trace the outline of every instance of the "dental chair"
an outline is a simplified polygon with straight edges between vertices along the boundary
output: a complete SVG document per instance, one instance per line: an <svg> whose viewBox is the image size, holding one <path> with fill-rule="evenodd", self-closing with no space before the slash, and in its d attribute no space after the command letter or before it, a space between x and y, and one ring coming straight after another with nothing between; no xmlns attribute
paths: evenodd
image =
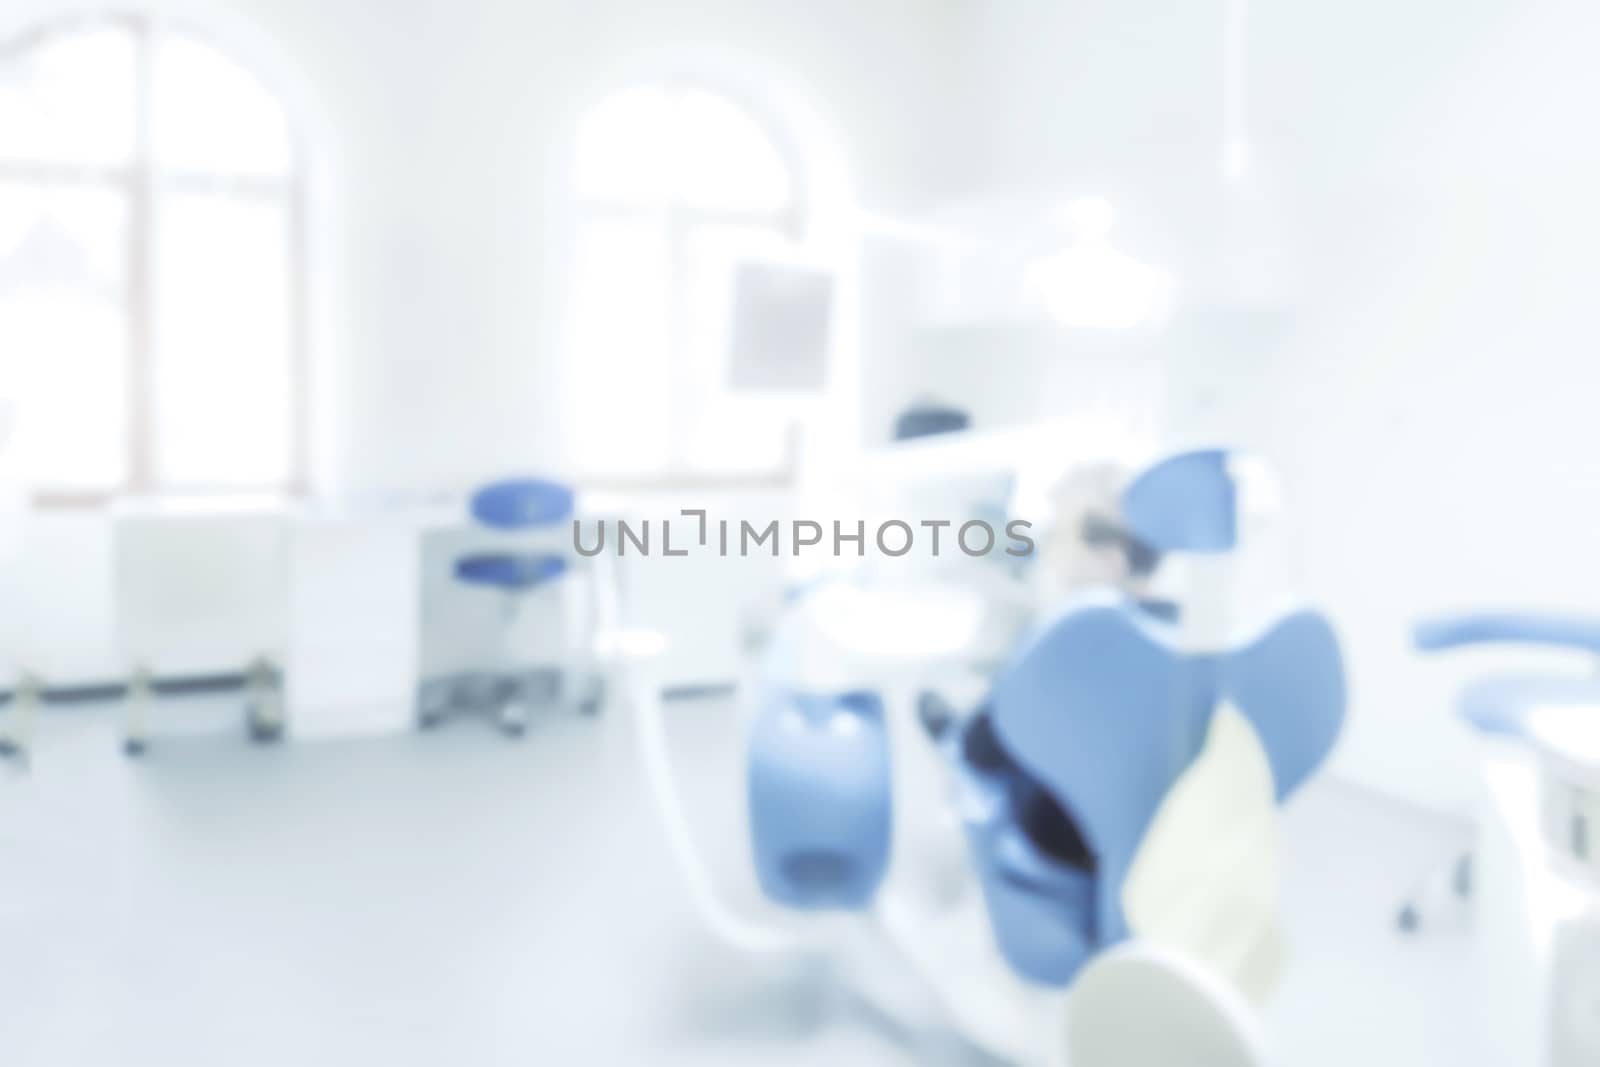
<svg viewBox="0 0 1600 1067"><path fill-rule="evenodd" d="M1232 730L1236 778L1254 770L1258 794L1238 801L1245 819L1260 819L1272 810L1254 800L1280 803L1305 781L1332 745L1343 717L1344 690L1337 642L1328 624L1313 611L1291 613L1243 646L1217 654L1185 654L1173 634L1153 625L1130 603L1110 598L1074 606L1041 634L996 684L989 709L965 734L958 765L978 803L969 805L968 831L999 948L1018 973L1039 984L1064 987L1096 953L1138 932L1128 912L1129 886L1165 800L1215 740L1219 715L1241 716L1249 731ZM1242 943L1235 963L1242 985L1270 988L1272 947ZM1195 895L1214 889L1226 897L1228 873L1205 856L1182 859ZM1269 847L1263 826L1231 828L1253 838L1248 847Z"/></svg>
<svg viewBox="0 0 1600 1067"><path fill-rule="evenodd" d="M1264 997L1276 978L1281 950L1273 914L1275 851L1272 813L1317 769L1337 738L1346 704L1338 640L1324 618L1308 609L1288 613L1238 643L1159 622L1128 597L1085 596L1044 627L996 683L986 710L966 729L956 761L971 799L963 806L969 839L999 950L1018 973L1040 986L1067 987L1103 952L1125 941L1203 961L1249 995ZM1124 495L1123 516L1138 540L1164 553L1224 555L1236 544L1234 491L1223 452L1176 456L1138 478ZM1202 849L1184 835L1223 835Z"/></svg>
<svg viewBox="0 0 1600 1067"><path fill-rule="evenodd" d="M461 556L453 564L456 581L497 594L501 600L501 647L496 670L496 714L502 731L513 737L523 735L528 723L528 680L516 648L516 631L522 608L530 598L556 585L569 585L573 564L570 553L517 544ZM575 496L569 487L536 477L496 481L477 490L469 501L470 514L481 525L495 531L519 534L547 530L573 517ZM586 714L594 714L600 704L596 681L582 656L569 653L563 670L562 692ZM421 726L431 729L464 704L447 690L426 703L420 715ZM585 650L593 643L570 631L564 635L569 648ZM574 596L564 587L567 629L573 630Z"/></svg>
<svg viewBox="0 0 1600 1067"><path fill-rule="evenodd" d="M1473 681L1460 693L1457 714L1472 732L1487 742L1521 746L1530 742L1531 717L1537 712L1559 707L1600 707L1600 674L1567 676L1521 672L1490 675ZM1600 658L1600 619L1520 612L1482 612L1438 617L1418 623L1412 634L1415 649L1428 654L1471 648L1516 646L1574 651ZM1444 871L1432 874L1400 904L1396 917L1397 926L1408 933L1420 929L1446 898L1467 901L1473 896L1475 873L1471 848L1456 855Z"/></svg>
<svg viewBox="0 0 1600 1067"><path fill-rule="evenodd" d="M714 928L745 948L844 952L847 931L882 945L931 990L957 1032L991 1054L1016 1063L1103 1067L1205 1062L1212 1067L1259 1067L1261 1042L1251 1006L1270 989L1283 959L1276 919L1276 808L1321 765L1341 727L1346 699L1339 645L1328 623L1314 611L1292 611L1240 641L1224 633L1225 613L1185 602L1180 626L1159 621L1130 596L1109 589L1084 594L1038 627L999 675L981 708L934 739L921 726L914 705L868 686L821 691L779 681L769 684L751 729L747 779L751 846L760 887L770 904L810 921L776 930L736 919L711 893L704 867L688 851L682 811L664 774L660 723L647 714L640 730L657 797L696 897ZM1128 488L1121 506L1130 531L1157 552L1195 556L1198 589L1220 589L1236 538L1236 503L1228 453L1188 453L1154 466ZM945 825L955 842L954 865L937 838Z"/></svg>

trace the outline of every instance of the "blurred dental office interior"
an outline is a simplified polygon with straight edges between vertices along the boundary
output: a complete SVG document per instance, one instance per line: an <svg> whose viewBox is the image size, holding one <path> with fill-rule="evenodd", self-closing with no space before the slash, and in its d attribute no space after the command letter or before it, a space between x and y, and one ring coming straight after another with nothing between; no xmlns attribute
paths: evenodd
<svg viewBox="0 0 1600 1067"><path fill-rule="evenodd" d="M1162 0L13 0L0 8L0 1004L0 1062L17 1067L330 1064L941 1065L948 1067L1594 1067L1600 1063L1600 576L1600 442L1595 429L1600 153L1598 7L1566 1Z"/></svg>

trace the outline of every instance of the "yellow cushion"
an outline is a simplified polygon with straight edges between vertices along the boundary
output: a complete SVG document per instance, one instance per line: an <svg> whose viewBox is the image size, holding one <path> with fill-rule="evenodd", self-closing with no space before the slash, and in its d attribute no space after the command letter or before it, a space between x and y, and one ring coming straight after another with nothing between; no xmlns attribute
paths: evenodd
<svg viewBox="0 0 1600 1067"><path fill-rule="evenodd" d="M1122 890L1123 907L1133 936L1179 952L1217 970L1253 999L1263 1000L1280 974L1284 949L1277 911L1279 864L1275 791L1270 763L1253 726L1229 703L1215 712L1202 752L1168 792L1141 843Z"/></svg>

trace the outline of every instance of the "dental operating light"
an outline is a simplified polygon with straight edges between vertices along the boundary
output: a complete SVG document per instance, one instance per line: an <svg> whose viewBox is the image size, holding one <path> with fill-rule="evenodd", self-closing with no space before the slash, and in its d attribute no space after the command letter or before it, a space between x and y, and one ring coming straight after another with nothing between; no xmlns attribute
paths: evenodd
<svg viewBox="0 0 1600 1067"><path fill-rule="evenodd" d="M1116 212L1109 202L1096 196L1072 200L1059 215L1071 239L1069 245L1032 263L1025 272L1024 285L1054 321L1071 328L1099 330L1126 330L1160 321L1169 309L1173 284L1171 275L1115 247L1109 239Z"/></svg>

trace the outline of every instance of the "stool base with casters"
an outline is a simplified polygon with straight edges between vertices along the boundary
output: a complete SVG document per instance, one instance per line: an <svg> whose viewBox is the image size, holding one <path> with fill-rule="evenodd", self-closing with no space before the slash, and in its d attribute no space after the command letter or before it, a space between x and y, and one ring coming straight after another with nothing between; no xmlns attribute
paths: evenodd
<svg viewBox="0 0 1600 1067"><path fill-rule="evenodd" d="M455 576L461 583L497 591L502 596L501 629L502 644L498 667L493 675L494 689L490 702L500 730L510 737L520 737L525 733L531 717L530 679L535 673L519 665L516 647L516 631L524 601L568 574L568 565L565 557L544 553L502 553L471 554L455 561ZM425 701L418 720L424 728L432 728L461 709L461 702L451 694L442 707L433 701Z"/></svg>
<svg viewBox="0 0 1600 1067"><path fill-rule="evenodd" d="M245 671L245 722L247 735L251 741L261 744L273 743L282 739L284 734L282 671L264 656L254 661ZM130 757L142 756L148 751L150 743L150 723L155 684L150 670L140 667L135 670L128 683L126 724L122 746L124 754Z"/></svg>
<svg viewBox="0 0 1600 1067"><path fill-rule="evenodd" d="M519 671L461 675L428 681L419 690L417 722L420 728L430 730L440 727L449 719L477 714L492 718L506 736L519 737L525 733L535 706L554 704L559 690L559 672L553 669L528 669Z"/></svg>
<svg viewBox="0 0 1600 1067"><path fill-rule="evenodd" d="M1428 875L1422 884L1405 898L1396 912L1396 926L1402 933L1412 933L1440 924L1441 917L1454 911L1458 913L1466 909L1472 900L1475 864L1474 853L1469 850L1460 852L1450 861ZM1452 919L1448 925L1457 925L1457 919Z"/></svg>
<svg viewBox="0 0 1600 1067"><path fill-rule="evenodd" d="M562 697L588 715L599 709L592 655L593 634L579 633L574 561L567 553L530 546L501 548L456 558L453 575L458 582L498 593L502 598L501 645L493 705L501 731L512 737L523 735L529 723L528 677L516 647L516 626L524 604L545 589L554 588L562 595L567 643L581 651L562 666ZM514 478L491 483L473 494L469 508L474 519L485 527L506 532L529 532L564 522L574 514L574 494L568 486L538 478ZM434 727L457 709L450 688L423 693L418 722L425 728ZM595 591L588 583L591 600Z"/></svg>
<svg viewBox="0 0 1600 1067"><path fill-rule="evenodd" d="M13 722L10 730L0 735L0 759L12 761L25 772L29 768L33 734L36 726L38 710L42 697L42 681L31 674L24 674L20 679L13 695L12 710Z"/></svg>
<svg viewBox="0 0 1600 1067"><path fill-rule="evenodd" d="M251 740L260 743L269 743L281 740L284 733L283 686L281 673L277 666L265 659L259 659L250 668L247 681L247 727Z"/></svg>
<svg viewBox="0 0 1600 1067"><path fill-rule="evenodd" d="M151 700L153 689L149 673L143 669L137 669L130 680L127 695L128 706L123 745L124 754L131 757L143 755L147 750Z"/></svg>

